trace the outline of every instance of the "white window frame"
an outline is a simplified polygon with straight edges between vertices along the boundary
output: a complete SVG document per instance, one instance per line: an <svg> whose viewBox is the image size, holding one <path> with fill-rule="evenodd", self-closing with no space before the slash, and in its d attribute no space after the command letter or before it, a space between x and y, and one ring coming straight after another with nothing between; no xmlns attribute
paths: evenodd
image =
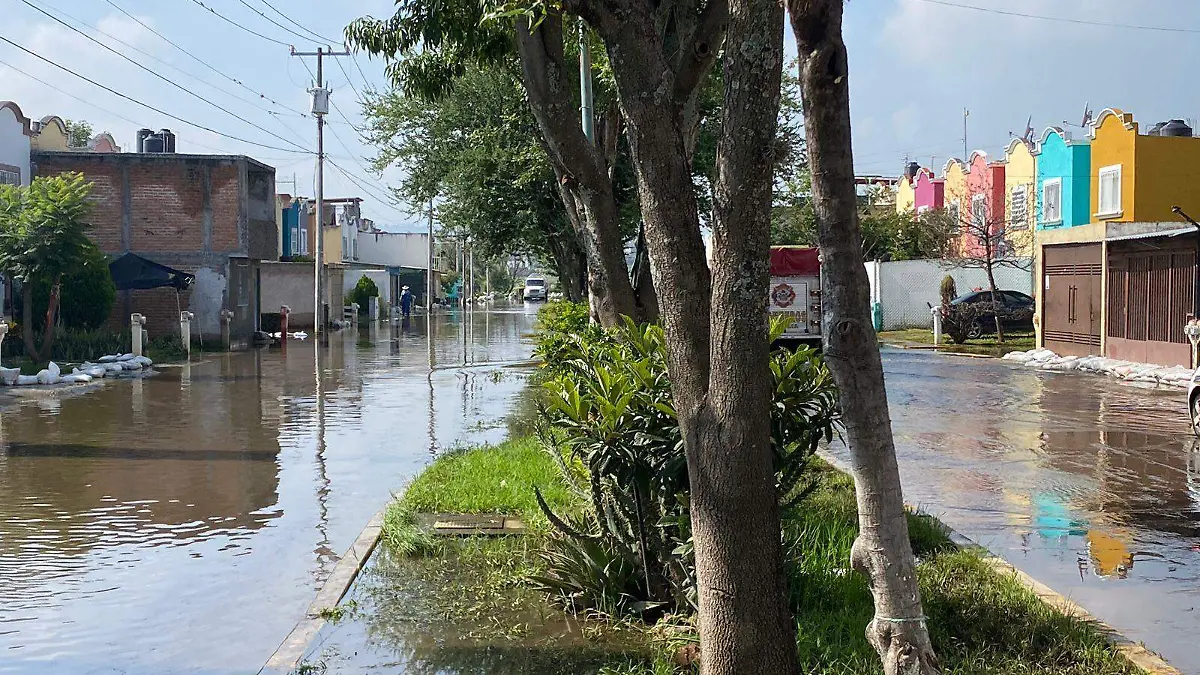
<svg viewBox="0 0 1200 675"><path fill-rule="evenodd" d="M1010 220L1013 225L1027 225L1029 221L1029 192L1028 185L1024 184L1013 185L1010 191ZM1021 212L1019 218L1016 208L1018 202L1017 197L1019 193L1021 196Z"/></svg>
<svg viewBox="0 0 1200 675"><path fill-rule="evenodd" d="M972 226L980 229L989 227L986 198L985 194L974 194L971 199L971 221Z"/></svg>
<svg viewBox="0 0 1200 675"><path fill-rule="evenodd" d="M1116 217L1122 215L1121 193L1122 189L1122 165L1118 164L1102 167L1098 170L1097 197L1097 217ZM1116 181L1114 199L1106 210L1104 200L1105 193L1104 188L1105 176L1115 175Z"/></svg>
<svg viewBox="0 0 1200 675"><path fill-rule="evenodd" d="M1062 207L1062 178L1052 178L1044 180L1042 188L1043 224L1050 225L1063 224ZM1047 195L1047 188L1052 187L1057 187L1057 201L1050 200ZM1051 204L1055 206L1051 210Z"/></svg>
<svg viewBox="0 0 1200 675"><path fill-rule="evenodd" d="M20 171L13 171L6 169L0 169L0 184L4 184L18 186L22 185L22 179Z"/></svg>

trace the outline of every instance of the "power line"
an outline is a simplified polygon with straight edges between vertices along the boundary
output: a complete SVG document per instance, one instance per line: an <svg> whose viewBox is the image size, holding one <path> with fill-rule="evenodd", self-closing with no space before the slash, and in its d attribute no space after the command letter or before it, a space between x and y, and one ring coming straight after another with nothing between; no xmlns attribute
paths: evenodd
<svg viewBox="0 0 1200 675"><path fill-rule="evenodd" d="M113 0L105 0L114 8L168 44L214 72L262 99L268 101L273 105L279 108L288 109L285 105L250 87L240 80L217 69L207 61L180 46L116 4ZM308 115L300 115L306 117Z"/></svg>
<svg viewBox="0 0 1200 675"><path fill-rule="evenodd" d="M1174 33L1200 33L1200 29L1142 25L1126 24L1032 14L1007 10L963 4L941 0L918 0L922 2L943 6L1009 16L1050 21L1083 25Z"/></svg>
<svg viewBox="0 0 1200 675"><path fill-rule="evenodd" d="M54 21L118 56L157 78L239 120L279 140L304 150L302 146L271 131L198 94L142 64L113 48L74 27L45 10L35 5L29 0L20 0L25 4Z"/></svg>
<svg viewBox="0 0 1200 675"><path fill-rule="evenodd" d="M265 144L221 132L209 127L172 114L120 92L74 71L35 52L1 35L0 40L42 61L119 97L167 117L196 128L236 141L259 147L293 153L311 154L308 150L298 150Z"/></svg>
<svg viewBox="0 0 1200 675"><path fill-rule="evenodd" d="M312 38L308 36L302 35L291 29L279 23L251 5L245 0L239 0L240 3L250 10L277 27L305 42L310 41Z"/></svg>
<svg viewBox="0 0 1200 675"><path fill-rule="evenodd" d="M303 31L314 37L319 41L323 41L332 44L343 44L345 40L332 40L317 33L305 27L294 20L290 16L276 8L271 3L266 0L259 0L267 7L290 23L294 25Z"/></svg>
<svg viewBox="0 0 1200 675"><path fill-rule="evenodd" d="M207 10L214 15L226 22L246 32L273 43L291 48L293 45L283 41L275 39L257 32L240 24L233 20L217 12L200 0L191 0L197 5Z"/></svg>
<svg viewBox="0 0 1200 675"><path fill-rule="evenodd" d="M259 103L252 101L204 80L190 73L107 32L60 10L47 3L43 3L46 8L78 23L90 29L171 69L197 81L219 92L237 100L260 109L270 114L271 110ZM294 136L299 137L298 133L280 120L276 120ZM35 9L49 16L46 11L29 5Z"/></svg>

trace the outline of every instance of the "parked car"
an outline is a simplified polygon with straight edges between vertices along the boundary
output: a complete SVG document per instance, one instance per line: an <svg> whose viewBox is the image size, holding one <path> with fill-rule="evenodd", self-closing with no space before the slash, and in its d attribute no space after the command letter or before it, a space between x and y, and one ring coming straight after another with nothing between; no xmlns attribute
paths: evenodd
<svg viewBox="0 0 1200 675"><path fill-rule="evenodd" d="M523 296L524 301L543 301L547 300L547 288L545 278L530 276L525 281Z"/></svg>
<svg viewBox="0 0 1200 675"><path fill-rule="evenodd" d="M972 325L967 335L971 340L995 331L995 318L998 313L1004 330L1034 331L1033 318L1035 310L1035 302L1032 297L1020 292L1008 290L998 290L999 308L992 307L993 299L990 290L982 290L968 293L960 296L951 301L951 305L970 304L979 304L983 310Z"/></svg>

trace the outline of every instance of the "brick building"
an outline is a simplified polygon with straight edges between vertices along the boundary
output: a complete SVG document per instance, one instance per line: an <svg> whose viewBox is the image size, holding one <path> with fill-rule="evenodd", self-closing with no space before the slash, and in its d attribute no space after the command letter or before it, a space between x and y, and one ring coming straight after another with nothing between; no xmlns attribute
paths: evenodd
<svg viewBox="0 0 1200 675"><path fill-rule="evenodd" d="M192 288L178 294L170 288L119 292L110 321L114 328L124 327L133 311L145 315L151 337L177 331L180 308L195 313L192 330L204 339L219 339L221 309L232 310L231 339L236 344L247 344L258 324L260 310L258 294L259 261L273 259L278 251L275 218L275 169L245 156L192 155L169 153L90 153L44 151L32 153L33 173L41 176L80 171L93 185L90 237L104 253L115 256L131 252L158 263L196 275Z"/></svg>

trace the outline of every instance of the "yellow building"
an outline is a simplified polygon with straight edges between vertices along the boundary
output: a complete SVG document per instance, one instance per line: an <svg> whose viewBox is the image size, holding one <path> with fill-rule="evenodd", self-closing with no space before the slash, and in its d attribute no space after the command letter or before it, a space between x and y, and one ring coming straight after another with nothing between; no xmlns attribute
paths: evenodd
<svg viewBox="0 0 1200 675"><path fill-rule="evenodd" d="M1037 221L1038 201L1036 190L1036 164L1031 145L1022 139L1014 138L1006 149L1004 158L1005 168L1005 210L1008 233L1007 240L1011 242L1018 256L1031 256L1033 252L1034 229Z"/></svg>
<svg viewBox="0 0 1200 675"><path fill-rule="evenodd" d="M69 135L64 121L59 116L48 116L41 119L37 126L36 132L31 139L31 148L33 152L44 151L66 151L71 149L69 142Z"/></svg>
<svg viewBox="0 0 1200 675"><path fill-rule="evenodd" d="M897 213L902 215L913 211L915 204L915 194L913 180L908 176L901 176L897 184L896 191L895 205Z"/></svg>
<svg viewBox="0 0 1200 675"><path fill-rule="evenodd" d="M1180 218L1172 212L1172 206L1179 206L1189 213L1200 213L1200 192L1194 187L1200 175L1200 138L1191 137L1192 132L1182 121L1174 120L1158 125L1148 134L1141 134L1132 114L1115 109L1106 109L1099 115L1090 132L1092 141L1091 170L1092 189L1091 210L1094 221L1113 222L1180 222Z"/></svg>
<svg viewBox="0 0 1200 675"><path fill-rule="evenodd" d="M944 204L952 220L957 223L964 208L968 208L970 203L970 192L968 184L968 176L970 172L970 167L957 158L951 158L943 167L944 193Z"/></svg>

